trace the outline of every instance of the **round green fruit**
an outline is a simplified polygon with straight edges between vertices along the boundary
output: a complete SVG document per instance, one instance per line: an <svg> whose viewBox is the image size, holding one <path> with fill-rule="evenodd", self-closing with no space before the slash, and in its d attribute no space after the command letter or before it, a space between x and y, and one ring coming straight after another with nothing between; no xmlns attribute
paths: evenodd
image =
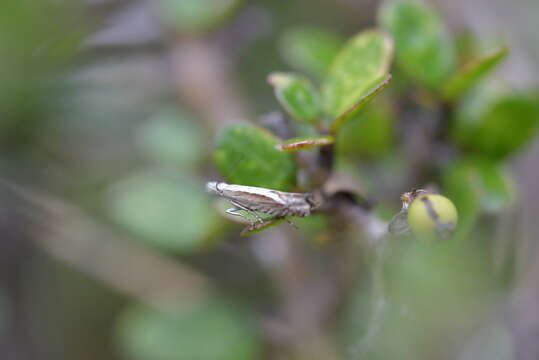
<svg viewBox="0 0 539 360"><path fill-rule="evenodd" d="M419 196L413 200L408 210L408 223L415 235L422 237L428 237L432 238L439 237L446 237L452 234L457 224L458 216L456 208L452 201L442 195L434 194L427 194Z"/></svg>

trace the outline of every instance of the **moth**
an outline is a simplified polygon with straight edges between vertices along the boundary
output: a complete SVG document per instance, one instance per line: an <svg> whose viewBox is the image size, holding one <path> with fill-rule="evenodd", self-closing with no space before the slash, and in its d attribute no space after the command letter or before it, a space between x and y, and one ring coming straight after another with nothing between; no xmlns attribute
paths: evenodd
<svg viewBox="0 0 539 360"><path fill-rule="evenodd" d="M256 212L272 215L276 218L283 218L289 216L293 216L304 217L310 215L311 212L320 206L320 202L313 193L295 193L279 191L265 188L230 184L212 181L206 184L207 191L214 193L228 200L234 207L225 211L229 214L244 217L241 211L246 211L251 214L261 223L269 219L262 219Z"/></svg>

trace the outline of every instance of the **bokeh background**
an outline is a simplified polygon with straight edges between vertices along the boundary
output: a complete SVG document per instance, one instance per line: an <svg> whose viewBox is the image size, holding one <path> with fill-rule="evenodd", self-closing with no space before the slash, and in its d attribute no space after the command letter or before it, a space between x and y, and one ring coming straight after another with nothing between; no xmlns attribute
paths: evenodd
<svg viewBox="0 0 539 360"><path fill-rule="evenodd" d="M302 31L321 32L336 47L345 39L376 24L378 0L203 0L3 0L0 5L0 358L8 360L85 359L198 360L221 359L357 359L357 340L370 330L363 328L374 308L349 310L337 293L361 298L371 285L367 279L356 286L312 281L323 278L341 261L342 249L322 246L329 231L324 219L315 219L296 230L280 227L246 239L237 236L241 228L219 215L225 210L203 191L206 181L218 179L211 155L218 132L228 124L240 122L267 123L280 108L266 79L273 70L293 71L297 57L289 42ZM497 234L511 250L514 277L487 303L490 323L456 356L451 355L455 346L442 331L434 342L418 335L414 347L435 349L423 358L494 359L539 359L539 221L539 142L535 140L506 163L516 186L513 205L490 224L506 224ZM469 33L486 41L503 41L510 49L510 55L493 77L518 91L537 87L539 83L539 3L535 0L430 0L453 33ZM398 211L400 189L387 184L399 171L381 177L379 191L389 214ZM399 323L385 336L399 338L414 327L413 322ZM383 359L398 359L390 350ZM432 271L427 266L413 271Z"/></svg>

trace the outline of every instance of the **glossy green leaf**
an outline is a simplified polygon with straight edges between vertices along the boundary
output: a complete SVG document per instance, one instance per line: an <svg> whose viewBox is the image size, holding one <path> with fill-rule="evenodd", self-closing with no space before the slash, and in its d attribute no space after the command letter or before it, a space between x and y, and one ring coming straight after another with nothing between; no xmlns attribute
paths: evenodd
<svg viewBox="0 0 539 360"><path fill-rule="evenodd" d="M135 175L114 185L108 194L107 200L111 216L119 224L149 244L163 249L182 253L194 251L207 245L208 236L216 224L216 219L210 203L209 195L204 192L203 184L194 184L172 175L155 172Z"/></svg>
<svg viewBox="0 0 539 360"><path fill-rule="evenodd" d="M421 2L417 1L387 0L382 6L379 13L380 23L394 37L396 52L396 61L400 68L410 77L432 90L437 90L452 72L454 67L455 59L454 45L437 14L430 8Z"/></svg>
<svg viewBox="0 0 539 360"><path fill-rule="evenodd" d="M214 162L220 173L227 182L237 184L263 187L280 190L290 190L295 184L296 165L291 155L275 149L276 145L280 144L280 140L264 129L256 126L248 125L234 125L223 130L219 137L217 147L214 153Z"/></svg>
<svg viewBox="0 0 539 360"><path fill-rule="evenodd" d="M342 46L344 42L341 38L334 34L317 28L309 27L294 27L286 31L280 39L280 51L285 60L294 68L300 71L308 72L312 75L322 77L326 74L334 58Z"/></svg>
<svg viewBox="0 0 539 360"><path fill-rule="evenodd" d="M489 73L507 56L508 52L507 47L502 47L493 51L492 52L470 62L455 74L445 85L443 89L443 96L447 99L454 99L468 90L480 80Z"/></svg>
<svg viewBox="0 0 539 360"><path fill-rule="evenodd" d="M312 136L310 137L303 137L293 138L286 141L280 144L275 146L275 148L281 151L292 152L311 149L320 147L330 145L334 143L334 138L331 136Z"/></svg>
<svg viewBox="0 0 539 360"><path fill-rule="evenodd" d="M384 79L373 87L368 93L363 96L358 100L347 110L335 119L330 126L329 132L332 134L335 134L343 124L359 113L376 95L386 87L387 87L392 78L391 74L389 74L384 77Z"/></svg>
<svg viewBox="0 0 539 360"><path fill-rule="evenodd" d="M198 123L191 119L187 116L171 108L167 108L161 110L151 118L141 128L138 133L137 142L143 152L151 159L158 162L170 164L174 166L186 166L195 164L200 160L203 153L202 142L202 132Z"/></svg>
<svg viewBox="0 0 539 360"><path fill-rule="evenodd" d="M161 14L165 22L171 27L181 32L194 33L205 31L219 24L231 15L241 2L241 0L162 0L162 5Z"/></svg>
<svg viewBox="0 0 539 360"><path fill-rule="evenodd" d="M387 76L393 53L393 43L390 37L376 30L369 30L360 33L351 39L337 56L333 62L327 78L323 86L323 94L325 98L325 110L331 117L336 118L351 108L359 100L371 91Z"/></svg>
<svg viewBox="0 0 539 360"><path fill-rule="evenodd" d="M362 155L372 157L379 157L385 155L390 149L393 143L395 132L395 123L389 104L381 103L372 104L366 107L364 111L360 114L355 115L340 128L337 134L337 153L340 155L346 155L353 156Z"/></svg>
<svg viewBox="0 0 539 360"><path fill-rule="evenodd" d="M274 72L268 76L268 81L274 88L275 94L278 100L283 107L294 119L306 122L313 123L319 120L321 112L320 105L320 97L317 90L308 79L291 73L286 73Z"/></svg>
<svg viewBox="0 0 539 360"><path fill-rule="evenodd" d="M117 330L117 339L121 349L130 359L147 360L257 360L261 349L254 329L243 311L232 305L222 301L214 300L194 305L179 305L168 312L162 312L140 305L132 305L120 317Z"/></svg>
<svg viewBox="0 0 539 360"><path fill-rule="evenodd" d="M534 93L517 92L507 93L493 93L488 89L482 88L467 96L457 109L452 135L456 143L464 149L479 155L495 159L500 159L513 153L524 146L535 136L539 121L539 96Z"/></svg>

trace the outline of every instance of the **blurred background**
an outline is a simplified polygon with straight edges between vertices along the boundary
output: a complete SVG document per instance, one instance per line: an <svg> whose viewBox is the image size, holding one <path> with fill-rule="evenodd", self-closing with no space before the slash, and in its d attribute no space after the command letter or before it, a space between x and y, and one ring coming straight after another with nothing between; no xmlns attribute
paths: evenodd
<svg viewBox="0 0 539 360"><path fill-rule="evenodd" d="M88 359L194 360L291 359L431 359L539 359L539 222L539 143L536 139L506 160L505 169L511 177L511 203L482 222L492 231L483 237L502 238L503 246L495 251L495 264L510 264L510 281L479 289L474 281L447 288L440 285L445 276L462 278L485 271L481 250L460 262L439 254L414 268L387 270L403 276L391 290L431 315L421 318L392 318L379 336L377 314L376 285L368 276L368 260L357 260L357 269L346 238L327 245L335 235L328 220L318 215L298 223L300 230L282 226L245 239L237 236L242 228L222 216L225 206L204 193L205 182L220 179L212 163L212 151L221 128L233 123L270 124L280 108L266 77L273 71L303 71L317 81L331 57L310 63L302 57L306 46L331 55L351 36L377 24L378 0L2 0L0 14L0 360ZM424 2L436 10L453 36L507 44L511 53L492 78L515 91L530 91L539 85L539 2L532 0L433 0ZM399 137L396 130L375 140L369 149L347 149L341 166L371 194L380 194L381 216L387 219L400 210L399 194L410 189L399 177L407 163L396 164L395 148L385 148ZM413 329L431 329L435 304L440 304L446 315L437 314L448 323L452 312L465 307L483 315L481 325L455 324L428 336ZM408 279L444 265L460 268L458 274L443 274L419 284ZM362 169L354 169L354 150L369 160ZM450 289L459 289L466 299L450 298ZM388 171L376 164L379 148ZM409 263L426 256L421 251L410 255ZM453 339L457 328L466 341ZM400 123L397 131L406 132L407 123ZM368 341L369 351L360 349Z"/></svg>

